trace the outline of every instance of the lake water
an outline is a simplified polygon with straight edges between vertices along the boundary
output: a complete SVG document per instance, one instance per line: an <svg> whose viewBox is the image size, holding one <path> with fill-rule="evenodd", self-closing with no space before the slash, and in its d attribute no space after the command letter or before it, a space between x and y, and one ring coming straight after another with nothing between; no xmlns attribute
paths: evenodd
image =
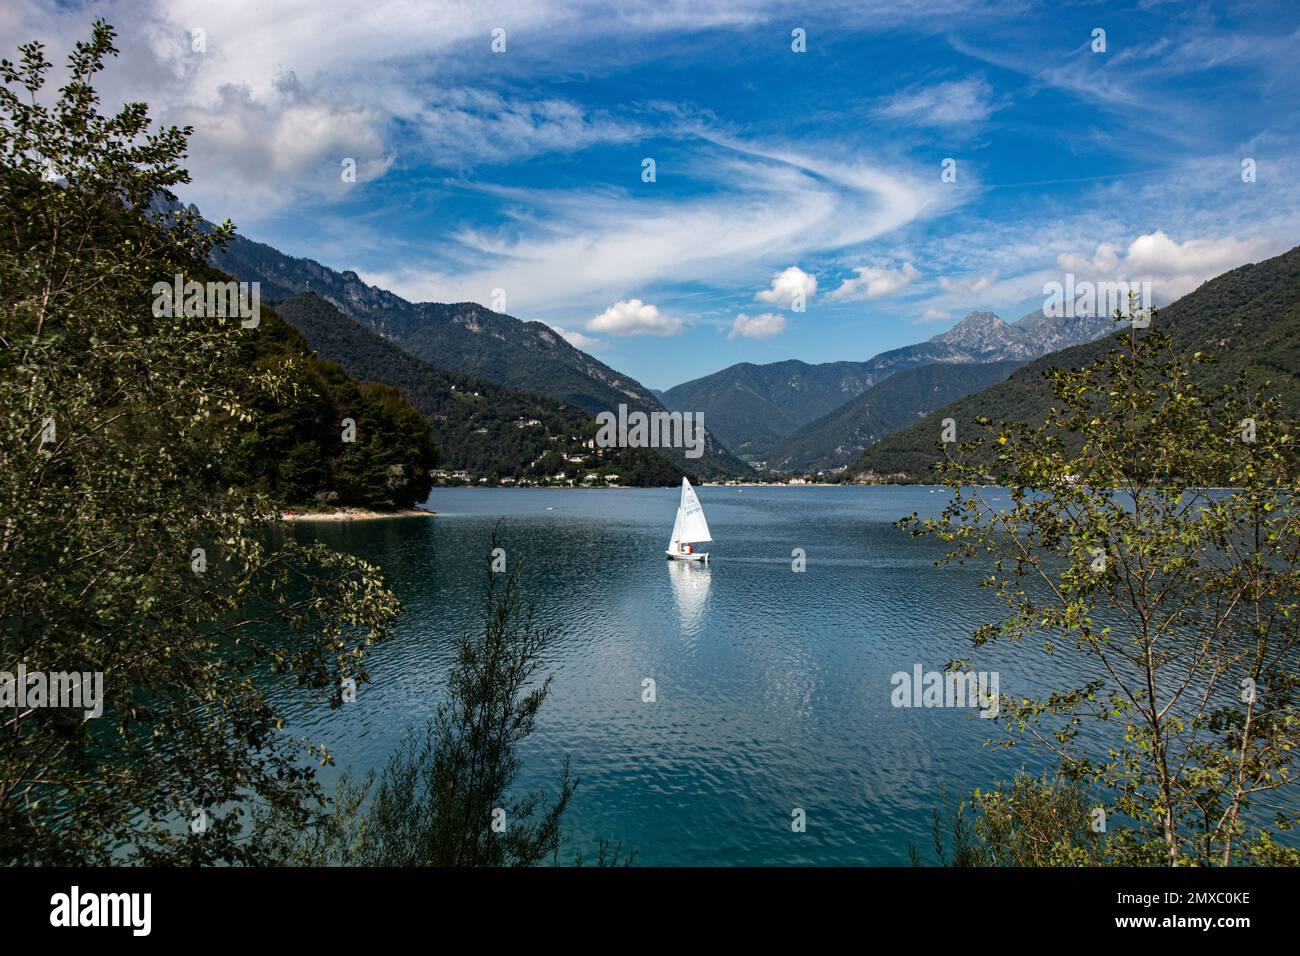
<svg viewBox="0 0 1300 956"><path fill-rule="evenodd" d="M522 581L542 623L558 627L545 667L554 680L534 733L521 748L522 787L552 790L565 754L582 782L566 816L567 851L591 851L602 836L635 848L641 865L906 864L909 841L931 852L930 815L944 786L955 796L1043 764L1022 747L1007 751L983 746L999 729L969 709L893 707L891 674L969 656L979 670L998 671L1002 694L1027 695L1077 679L1077 662L1027 647L970 652L969 634L999 611L974 568L932 567L943 546L909 536L892 525L903 514L938 512L947 498L942 489L883 487L698 488L714 537L708 567L664 560L679 494L677 489L437 489L428 502L438 518L296 525L291 531L378 563L407 609L392 639L374 649L357 701L336 711L307 704L294 688L276 691L291 728L332 747L338 768L360 773L382 766L404 734L434 713L457 634L481 627L484 563L494 526L510 559L523 559ZM792 811L806 813L806 832L792 832ZM806 571L792 571L792 550L806 553ZM655 681L656 702L642 702L645 679Z"/></svg>

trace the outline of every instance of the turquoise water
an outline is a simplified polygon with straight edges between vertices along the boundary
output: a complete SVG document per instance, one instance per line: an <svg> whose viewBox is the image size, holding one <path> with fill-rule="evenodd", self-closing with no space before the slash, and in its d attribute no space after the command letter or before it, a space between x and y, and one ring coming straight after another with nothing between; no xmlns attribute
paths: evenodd
<svg viewBox="0 0 1300 956"><path fill-rule="evenodd" d="M566 817L567 850L591 851L601 836L624 841L646 865L905 864L909 841L930 852L930 812L940 802L941 783L954 796L1042 764L1031 753L985 748L998 726L965 708L894 708L890 676L897 671L942 670L948 660L969 656L980 670L998 671L1001 694L1027 695L1077 679L1079 662L1028 647L970 652L969 633L998 612L993 598L978 588L979 570L931 565L942 546L904 534L891 524L903 514L938 511L947 495L924 487L698 488L714 536L709 567L664 560L678 498L676 489L436 489L428 503L438 518L294 526L293 532L377 562L407 610L393 638L375 649L357 701L336 711L311 706L291 687L276 691L292 730L331 746L339 769L379 769L407 730L422 725L436 706L455 636L481 622L483 563L495 525L510 559L523 558L523 583L541 622L559 627L546 659L553 684L533 735L521 749L522 787L552 789L566 753L582 782ZM792 571L794 548L806 552L806 572ZM806 832L792 832L792 811L806 814ZM641 700L645 679L655 681L656 702Z"/></svg>

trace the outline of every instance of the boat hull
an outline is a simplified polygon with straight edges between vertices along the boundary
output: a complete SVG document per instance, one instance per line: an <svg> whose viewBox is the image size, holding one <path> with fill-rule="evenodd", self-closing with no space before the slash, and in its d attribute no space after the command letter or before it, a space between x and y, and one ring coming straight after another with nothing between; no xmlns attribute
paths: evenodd
<svg viewBox="0 0 1300 956"><path fill-rule="evenodd" d="M683 554L672 551L666 551L665 553L668 559L673 560L707 562L709 556L707 552L702 553L696 552Z"/></svg>

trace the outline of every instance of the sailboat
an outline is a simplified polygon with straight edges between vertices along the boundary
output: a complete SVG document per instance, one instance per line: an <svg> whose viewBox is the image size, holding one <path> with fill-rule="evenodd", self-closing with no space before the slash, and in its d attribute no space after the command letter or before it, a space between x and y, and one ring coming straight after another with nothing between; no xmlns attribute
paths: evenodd
<svg viewBox="0 0 1300 956"><path fill-rule="evenodd" d="M679 560L708 561L708 552L695 552L691 544L713 541L698 497L687 479L683 477L680 500L669 546L666 552L667 558Z"/></svg>

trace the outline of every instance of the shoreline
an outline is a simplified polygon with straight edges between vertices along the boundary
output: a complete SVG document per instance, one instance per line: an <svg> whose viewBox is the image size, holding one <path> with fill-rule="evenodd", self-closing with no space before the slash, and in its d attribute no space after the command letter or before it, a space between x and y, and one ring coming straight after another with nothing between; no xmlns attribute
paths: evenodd
<svg viewBox="0 0 1300 956"><path fill-rule="evenodd" d="M654 485L640 486L616 484L612 485L550 485L463 484L459 485L435 485L433 491L473 489L536 490L625 490L670 489L679 488L679 485ZM821 482L788 483L784 482L713 482L705 481L698 483L697 487L725 487L768 488L803 487L863 487L881 483ZM899 487L918 483L893 483Z"/></svg>
<svg viewBox="0 0 1300 956"><path fill-rule="evenodd" d="M279 514L278 519L287 523L327 521L362 521L417 517L430 518L436 516L436 512L420 508L403 509L392 511L379 511L357 508L341 508L331 512L306 512L284 511Z"/></svg>

